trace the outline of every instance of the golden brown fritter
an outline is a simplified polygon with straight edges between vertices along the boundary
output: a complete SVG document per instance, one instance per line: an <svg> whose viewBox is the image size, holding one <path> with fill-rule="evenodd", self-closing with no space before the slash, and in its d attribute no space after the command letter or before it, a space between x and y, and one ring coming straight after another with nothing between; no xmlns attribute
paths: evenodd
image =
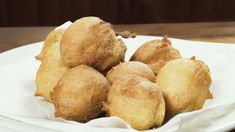
<svg viewBox="0 0 235 132"><path fill-rule="evenodd" d="M177 59L169 61L160 71L157 77L156 82L162 89L166 103L166 115L168 119L178 113L186 112L201 109L205 101L208 97L209 93L209 88L211 83L211 79L209 69L203 62L199 60L180 58L181 59Z"/></svg>
<svg viewBox="0 0 235 132"><path fill-rule="evenodd" d="M156 78L152 69L147 65L141 62L133 61L129 61L131 62L127 62L121 63L114 67L107 73L106 78L112 83L119 79L123 78L123 76L128 75L137 75L147 79L153 82L155 82Z"/></svg>
<svg viewBox="0 0 235 132"><path fill-rule="evenodd" d="M45 60L44 60L40 66L37 72L36 79L36 89L35 96L42 96L48 101L52 102L51 95L51 93L59 80L64 73L68 70L68 67L63 64L62 61L55 60L49 59Z"/></svg>
<svg viewBox="0 0 235 132"><path fill-rule="evenodd" d="M132 61L139 61L149 65L154 71L156 75L162 67L169 61L173 59L180 58L181 56L178 50L172 47L171 42L167 37L168 36L164 36L162 40L153 40L145 42L142 46L137 49L137 50L131 58Z"/></svg>
<svg viewBox="0 0 235 132"><path fill-rule="evenodd" d="M59 29L61 30L56 30L51 32L47 37L44 43L43 49L42 50L39 56L35 57L42 62L41 63L41 64L37 72L37 73L35 81L36 83L36 87L35 96L42 96L48 101L52 102L51 97L51 93L56 85L61 76L68 70L68 67L64 64L63 63L61 59L59 47L60 47L60 42L63 34L65 30L63 29Z"/></svg>
<svg viewBox="0 0 235 132"><path fill-rule="evenodd" d="M59 60L61 59L60 50L60 44L62 37L62 36L64 33L65 29L57 29L59 30L54 30L49 33L45 41L42 49L41 52L36 58L37 59L41 61L45 60L43 59L48 59L50 58L54 60Z"/></svg>
<svg viewBox="0 0 235 132"><path fill-rule="evenodd" d="M110 84L106 78L103 75L93 68L85 65L80 65L78 66L73 68L64 74L54 89L52 96L53 96L53 101L55 105L55 116L70 120L73 120L81 122L85 122L98 116L102 111L102 102L107 100L107 94L110 88Z"/></svg>
<svg viewBox="0 0 235 132"><path fill-rule="evenodd" d="M126 51L126 47L121 39L117 39L114 31L112 28L111 24L107 23L100 19L96 17L85 17L80 19L79 19L72 24L65 32L62 39L61 46L61 50L62 58L65 64L70 67L74 67L83 64L91 66L95 68L100 71L103 71L109 69L114 66L120 62L124 61L125 51Z"/></svg>
<svg viewBox="0 0 235 132"><path fill-rule="evenodd" d="M161 125L164 119L165 111L165 104L162 92L158 85L155 84L146 79L139 76L133 75L128 75L130 76L125 76L121 79L114 82L110 89L110 91L108 97L107 103L104 103L104 109L108 114L110 116L117 116L121 118L128 123L134 128L138 130L145 130L150 128L157 127Z"/></svg>

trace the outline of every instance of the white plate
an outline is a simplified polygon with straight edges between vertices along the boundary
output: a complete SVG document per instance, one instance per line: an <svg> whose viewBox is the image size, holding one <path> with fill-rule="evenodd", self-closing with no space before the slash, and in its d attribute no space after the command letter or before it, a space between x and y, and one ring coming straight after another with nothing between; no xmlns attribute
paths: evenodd
<svg viewBox="0 0 235 132"><path fill-rule="evenodd" d="M128 124L116 117L96 119L85 124L81 124L76 122L70 122L62 120L55 120L53 116L54 108L52 104L46 102L40 98L34 96L35 86L34 81L36 73L40 63L33 58L39 54L42 47L42 42L38 42L11 50L0 54L0 105L1 103L0 112L0 128L5 131L7 130L28 131L36 130L41 131L63 131L67 130L72 131L78 130L95 131L123 131L132 130ZM163 126L156 130L161 131L197 131L201 130L210 131L220 131L228 130L235 127L235 88L234 84L235 80L235 45L230 44L226 44L203 42L198 42L175 39L171 39L174 47L180 50L183 57L187 57L196 56L196 58L204 61L210 68L213 80L211 88L214 98L213 100L208 100L205 104L202 110L180 114L176 116ZM138 36L137 38L124 40L128 48L126 55L126 60L128 60L137 48L144 42L148 40L159 38L160 37L146 36Z"/></svg>

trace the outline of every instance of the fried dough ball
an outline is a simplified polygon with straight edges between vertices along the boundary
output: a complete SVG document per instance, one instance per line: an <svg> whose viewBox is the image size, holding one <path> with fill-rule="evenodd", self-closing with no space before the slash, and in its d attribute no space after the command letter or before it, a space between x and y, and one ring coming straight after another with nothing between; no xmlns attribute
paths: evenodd
<svg viewBox="0 0 235 132"><path fill-rule="evenodd" d="M65 29L57 29L59 30L54 30L49 33L45 41L42 49L40 54L37 57L36 55L36 59L42 61L46 59L50 59L48 58L55 60L60 60L61 58L60 49L60 45L62 37L62 36L64 33Z"/></svg>
<svg viewBox="0 0 235 132"><path fill-rule="evenodd" d="M162 40L153 40L145 42L142 46L137 49L137 50L131 58L132 61L139 61L149 65L154 71L156 75L162 67L169 61L173 59L180 58L181 56L178 50L172 47L171 42L167 37L168 36L164 36Z"/></svg>
<svg viewBox="0 0 235 132"><path fill-rule="evenodd" d="M102 111L102 102L107 100L107 94L110 88L110 84L106 78L103 75L93 68L85 65L80 65L78 66L73 68L64 74L54 89L53 94L52 94L55 107L55 116L57 117L61 117L65 119L78 121L81 122L85 122L98 116Z"/></svg>
<svg viewBox="0 0 235 132"><path fill-rule="evenodd" d="M133 75L137 75L147 79L153 82L155 82L156 78L152 69L147 65L141 62L133 61L129 61L131 62L127 62L121 63L114 67L110 70L108 72L106 76L107 79L112 83L117 80L122 78L123 76L132 74Z"/></svg>
<svg viewBox="0 0 235 132"><path fill-rule="evenodd" d="M48 35L46 39L42 50L39 56L35 57L42 62L37 72L36 79L35 78L36 86L35 96L43 96L47 101L52 102L51 95L51 93L56 85L58 81L64 73L65 72L68 70L68 67L63 63L61 59L59 47L60 47L60 41L62 37L62 35L65 30L57 30L53 31Z"/></svg>
<svg viewBox="0 0 235 132"><path fill-rule="evenodd" d="M209 88L211 83L211 78L210 74L209 69L205 63L199 60L180 58L181 59L177 59L169 61L160 71L157 77L156 82L162 89L166 103L166 115L168 119L178 113L186 112L201 109L205 101L208 97L210 94Z"/></svg>
<svg viewBox="0 0 235 132"><path fill-rule="evenodd" d="M35 96L43 96L47 101L52 102L51 93L59 80L62 76L68 69L68 67L60 61L55 60L51 60L50 59L43 61L39 68L37 72L36 79L36 89Z"/></svg>
<svg viewBox="0 0 235 132"><path fill-rule="evenodd" d="M110 89L107 102L103 103L104 107L104 109L110 117L111 116L117 116L121 118L131 125L134 128L138 130L145 130L150 128L157 127L161 125L164 119L165 111L165 104L162 92L158 85L155 84L146 79L139 76L133 75L128 75L130 76L126 76L119 80L114 82Z"/></svg>
<svg viewBox="0 0 235 132"><path fill-rule="evenodd" d="M124 61L125 51L126 51L126 47L121 39L117 39L114 31L112 28L111 24L105 22L97 17L85 17L80 19L79 19L72 24L65 32L62 39L61 46L61 50L62 58L65 64L70 67L74 67L83 64L91 66L100 71L103 71L109 69L114 66L120 62Z"/></svg>

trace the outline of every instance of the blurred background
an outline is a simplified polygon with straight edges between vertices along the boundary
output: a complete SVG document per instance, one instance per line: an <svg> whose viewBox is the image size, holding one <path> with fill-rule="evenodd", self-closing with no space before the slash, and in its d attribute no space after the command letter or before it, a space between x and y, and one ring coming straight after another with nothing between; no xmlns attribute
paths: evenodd
<svg viewBox="0 0 235 132"><path fill-rule="evenodd" d="M54 26L59 25L69 20L73 21L81 17L88 16L96 16L100 17L105 20L114 24L126 24L149 23L170 23L193 22L208 22L231 21L235 21L235 0L0 0L0 26L4 27L13 26Z"/></svg>

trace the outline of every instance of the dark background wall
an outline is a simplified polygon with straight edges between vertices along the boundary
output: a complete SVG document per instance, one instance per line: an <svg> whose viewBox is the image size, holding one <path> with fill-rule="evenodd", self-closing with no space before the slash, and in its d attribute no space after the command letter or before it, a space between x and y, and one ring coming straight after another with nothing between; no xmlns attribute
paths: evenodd
<svg viewBox="0 0 235 132"><path fill-rule="evenodd" d="M217 21L235 21L235 0L63 0L65 1L59 0L0 0L0 26L42 26L59 25L66 21L70 20L73 21L81 17L91 15L100 17L105 20L115 24L148 23L153 23L186 22L194 22Z"/></svg>

